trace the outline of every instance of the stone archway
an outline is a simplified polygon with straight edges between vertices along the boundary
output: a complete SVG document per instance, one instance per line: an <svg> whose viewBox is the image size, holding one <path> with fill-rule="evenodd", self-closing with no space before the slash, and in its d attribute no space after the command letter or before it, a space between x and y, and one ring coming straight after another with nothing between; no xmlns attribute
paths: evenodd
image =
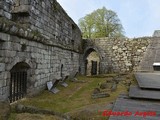
<svg viewBox="0 0 160 120"><path fill-rule="evenodd" d="M82 59L81 73L84 75L95 75L100 74L101 69L100 65L102 60L102 55L101 55L99 50L95 47L87 47L84 52ZM96 58L91 57L93 58L91 59L86 58L94 52L97 53L98 59Z"/></svg>
<svg viewBox="0 0 160 120"><path fill-rule="evenodd" d="M24 98L27 93L27 88L29 72L27 71L31 68L30 67L27 63L23 62L20 62L18 63L12 67L12 69L10 71L10 90L9 99L11 103L18 100Z"/></svg>

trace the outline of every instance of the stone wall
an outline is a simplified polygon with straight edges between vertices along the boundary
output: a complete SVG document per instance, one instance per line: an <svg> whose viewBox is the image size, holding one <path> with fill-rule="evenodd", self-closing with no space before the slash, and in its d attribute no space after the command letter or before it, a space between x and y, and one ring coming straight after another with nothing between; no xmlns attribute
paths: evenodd
<svg viewBox="0 0 160 120"><path fill-rule="evenodd" d="M16 21L20 22L20 23L30 27L32 30L36 30L42 34L44 36L49 39L51 43L59 42L61 41L66 47L67 43L68 45L73 44L74 49L79 49L81 48L80 39L81 41L81 36L79 28L77 26L70 17L69 17L56 0L39 0L41 1L34 0L30 1L28 0L28 2L27 3L23 2L22 3L20 2L19 4L16 2L17 3L13 9L13 11L15 18L13 16L14 21ZM25 16L19 15L19 12L21 12L21 7L25 8L23 15L27 14L29 16ZM23 0L18 0L21 1L25 1Z"/></svg>
<svg viewBox="0 0 160 120"><path fill-rule="evenodd" d="M158 39L157 37L156 42L153 37L147 37L131 39L113 39L103 38L91 40L83 40L83 44L81 38L81 32L78 27L73 21L66 13L56 0L1 0L0 3L0 100L6 100L9 96L11 71L17 63L24 63L29 66L27 84L27 94L34 94L42 90L46 87L46 82L55 79L68 75L73 76L73 74L80 70L81 70L81 73L85 73L85 61L87 57L92 51L96 51L98 53L100 62L99 67L100 65L99 73L120 72L126 72L134 70L139 70L139 64L142 63L140 67L147 66L147 60L153 57L155 58L154 53L155 51L151 49L153 45L159 44ZM150 42L152 42L148 48L152 51L145 53L148 46ZM159 62L158 57L159 50L156 55L156 62ZM153 64L153 58L149 65ZM158 46L153 48L158 49ZM143 59L144 53L145 57ZM150 52L152 55L149 55Z"/></svg>
<svg viewBox="0 0 160 120"><path fill-rule="evenodd" d="M0 100L4 100L8 99L9 95L10 85L10 70L18 63L25 63L29 65L27 84L27 94L35 94L42 90L46 87L46 82L52 80L57 79L66 75L70 75L74 72L79 70L80 63L79 62L79 56L82 51L81 42L81 33L78 27L73 21L66 13L60 5L54 0L10 0L0 1L0 37Z"/></svg>
<svg viewBox="0 0 160 120"><path fill-rule="evenodd" d="M28 29L26 30L32 31L36 35L41 35L46 39L47 39L49 44L56 44L54 43L60 44L66 47L66 46L74 48L76 50L81 50L81 32L77 25L74 22L67 14L64 10L56 0L3 0L5 1L0 1L0 9L1 11L0 16L6 17L7 18L19 24L19 26L23 26ZM15 30L14 28L13 31Z"/></svg>
<svg viewBox="0 0 160 120"><path fill-rule="evenodd" d="M117 72L125 72L134 70L135 71L139 69L139 63L141 62L148 45L149 45L149 43L152 39L152 37L141 37L143 38L125 39L111 39L105 38L90 40L85 40L84 44L85 43L86 45L84 46L89 46L86 44L88 44L94 48L92 49L97 48L96 52L98 52L100 59L100 64L103 63L100 67L100 71L104 71L100 73ZM89 41L89 42L85 42L87 41ZM92 42L92 46L91 44Z"/></svg>
<svg viewBox="0 0 160 120"><path fill-rule="evenodd" d="M11 0L1 0L0 3L0 15L1 17L5 17L9 19L13 18L12 17L11 12L11 6L13 5L13 1Z"/></svg>
<svg viewBox="0 0 160 120"><path fill-rule="evenodd" d="M117 41L117 43L115 42L112 48L112 52L113 51L111 60L113 64L112 64L114 71L131 71L135 70L134 71L138 70L139 64L141 62L148 45L151 40L151 38L149 37L145 37L141 38L130 39L122 41Z"/></svg>

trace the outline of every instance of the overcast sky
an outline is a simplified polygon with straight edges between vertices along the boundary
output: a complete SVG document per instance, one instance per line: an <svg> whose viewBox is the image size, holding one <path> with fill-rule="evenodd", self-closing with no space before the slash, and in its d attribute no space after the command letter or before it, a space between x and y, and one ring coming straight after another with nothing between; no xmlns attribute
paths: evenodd
<svg viewBox="0 0 160 120"><path fill-rule="evenodd" d="M153 35L154 30L160 30L160 0L57 0L68 14L75 22L76 23L78 24L78 20L86 15L99 8L101 8L104 6L108 9L110 9L117 13L117 14L119 18L120 19L125 31L125 35L130 38L136 37L151 36Z"/></svg>

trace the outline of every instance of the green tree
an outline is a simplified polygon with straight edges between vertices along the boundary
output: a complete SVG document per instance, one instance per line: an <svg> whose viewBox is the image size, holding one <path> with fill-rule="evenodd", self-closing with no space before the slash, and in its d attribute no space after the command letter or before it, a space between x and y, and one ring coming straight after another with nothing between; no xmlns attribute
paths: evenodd
<svg viewBox="0 0 160 120"><path fill-rule="evenodd" d="M102 9L98 9L89 14L88 14L84 17L80 19L79 20L79 26L82 32L83 36L83 38L92 38L109 37L120 37L124 36L123 26L122 25L117 15L114 11L110 10L107 10L104 6Z"/></svg>

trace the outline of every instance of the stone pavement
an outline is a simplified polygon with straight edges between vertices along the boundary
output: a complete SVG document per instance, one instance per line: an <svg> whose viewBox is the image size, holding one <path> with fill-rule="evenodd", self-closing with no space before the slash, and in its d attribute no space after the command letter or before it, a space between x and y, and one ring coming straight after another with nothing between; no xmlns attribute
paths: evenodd
<svg viewBox="0 0 160 120"><path fill-rule="evenodd" d="M114 115L110 116L109 120L149 120L160 120L160 101L157 100L160 100L160 73L156 72L148 73L142 73L138 72L140 73L135 73L135 76L137 80L138 84L138 86L130 86L129 95L120 95L117 99L112 110L114 112L125 112L127 111L131 114L128 114L128 117L126 114L115 116L117 115ZM139 99L134 99L134 98L138 98Z"/></svg>

